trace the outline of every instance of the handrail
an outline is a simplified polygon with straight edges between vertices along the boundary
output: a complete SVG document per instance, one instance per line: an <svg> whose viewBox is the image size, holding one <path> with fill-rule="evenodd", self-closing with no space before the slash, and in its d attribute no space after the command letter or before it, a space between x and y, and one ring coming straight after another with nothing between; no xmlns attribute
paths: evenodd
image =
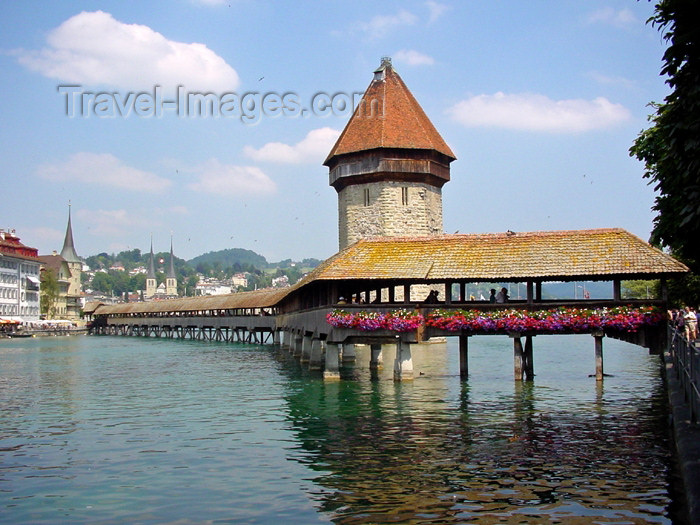
<svg viewBox="0 0 700 525"><path fill-rule="evenodd" d="M697 423L700 412L700 353L693 343L686 339L684 333L669 325L668 331L669 343L669 352L673 360L673 364L684 395L684 398L689 407L691 422Z"/></svg>

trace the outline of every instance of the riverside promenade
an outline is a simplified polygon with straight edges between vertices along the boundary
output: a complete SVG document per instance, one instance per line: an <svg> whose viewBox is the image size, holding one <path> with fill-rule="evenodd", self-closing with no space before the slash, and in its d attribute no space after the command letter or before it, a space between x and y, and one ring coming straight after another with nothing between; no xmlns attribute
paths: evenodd
<svg viewBox="0 0 700 525"><path fill-rule="evenodd" d="M689 523L694 524L700 523L700 412L700 353L696 343L691 345L679 334L674 334L669 330L669 345L664 355L667 386L670 409L669 421L672 426L672 431L678 459L678 467L686 497L686 505Z"/></svg>

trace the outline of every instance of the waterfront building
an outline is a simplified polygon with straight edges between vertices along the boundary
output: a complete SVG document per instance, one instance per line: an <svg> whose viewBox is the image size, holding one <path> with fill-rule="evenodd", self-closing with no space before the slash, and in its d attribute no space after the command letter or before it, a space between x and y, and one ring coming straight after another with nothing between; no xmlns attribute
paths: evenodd
<svg viewBox="0 0 700 525"><path fill-rule="evenodd" d="M82 291L81 276L83 268L83 263L76 251L73 237L70 206L69 207L68 221L62 249L59 255L55 250L49 255L38 256L44 271L52 271L58 282L58 294L53 305L51 312L47 312L48 317L70 320L77 320L81 318L82 298Z"/></svg>
<svg viewBox="0 0 700 525"><path fill-rule="evenodd" d="M40 263L37 249L24 245L16 234L14 230L0 230L0 318L24 321L39 321L40 309Z"/></svg>
<svg viewBox="0 0 700 525"><path fill-rule="evenodd" d="M71 215L69 206L68 222L61 255L66 262L70 272L68 279L68 289L66 295L66 310L64 319L75 320L80 319L81 297L82 288L81 277L83 263L76 251L72 232Z"/></svg>
<svg viewBox="0 0 700 525"><path fill-rule="evenodd" d="M336 189L338 196L339 245L340 251L361 239L372 237L422 236L443 234L442 186L450 180L450 163L456 158L393 67L390 58L384 57L360 103L324 162L329 169L329 184Z"/></svg>

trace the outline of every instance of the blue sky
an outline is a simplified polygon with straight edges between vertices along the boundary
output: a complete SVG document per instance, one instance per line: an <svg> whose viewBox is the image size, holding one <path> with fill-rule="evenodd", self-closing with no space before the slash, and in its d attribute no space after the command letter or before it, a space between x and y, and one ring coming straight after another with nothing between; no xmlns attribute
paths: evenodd
<svg viewBox="0 0 700 525"><path fill-rule="evenodd" d="M648 126L649 101L662 101L669 89L659 75L664 43L658 31L646 23L655 6L646 0L470 1L394 1L277 2L238 0L177 0L142 2L32 1L0 2L0 120L0 167L4 193L0 227L16 229L23 242L45 253L61 249L70 200L76 249L81 256L138 248L148 252L151 235L155 251L169 251L171 234L176 255L188 259L205 252L237 247L254 250L272 261L310 257L324 259L337 251L337 197L322 162L350 115L342 106L367 88L382 56L392 56L393 65L456 155L449 182L443 187L444 229L449 233L553 230L621 227L647 240L652 226L654 192L642 177L643 166L627 154L638 133ZM199 93L211 93L217 115L180 104Z"/></svg>

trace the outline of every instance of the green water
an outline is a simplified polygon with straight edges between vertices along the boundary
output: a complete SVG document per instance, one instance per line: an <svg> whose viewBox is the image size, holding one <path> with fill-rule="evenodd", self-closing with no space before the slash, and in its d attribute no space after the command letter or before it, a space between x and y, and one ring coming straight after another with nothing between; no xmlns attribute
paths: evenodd
<svg viewBox="0 0 700 525"><path fill-rule="evenodd" d="M367 368L369 349L359 347L357 366L343 370L343 381L329 383L302 368L289 354L273 347L151 339L85 336L0 341L0 522L9 523L468 523L671 523L676 505L669 487L671 476L666 400L658 359L639 347L605 339L605 384L595 382L592 336L541 336L534 339L535 381L521 384L513 382L512 342L506 337L475 337L470 340L470 379L460 381L456 341L413 348L415 381L393 383L391 348L384 347L385 370L374 379Z"/></svg>

